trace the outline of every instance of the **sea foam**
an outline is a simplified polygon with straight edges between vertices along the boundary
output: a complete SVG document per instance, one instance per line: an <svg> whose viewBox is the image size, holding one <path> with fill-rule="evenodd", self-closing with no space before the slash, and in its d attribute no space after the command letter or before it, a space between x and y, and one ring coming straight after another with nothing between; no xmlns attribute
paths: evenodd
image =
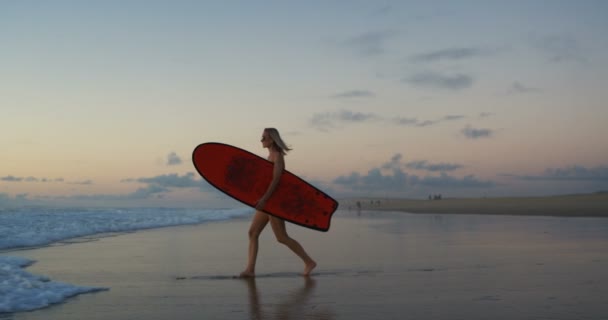
<svg viewBox="0 0 608 320"><path fill-rule="evenodd" d="M96 209L21 208L0 211L0 249L6 250L46 245L73 238L111 232L124 232L178 225L194 224L231 219L253 212L250 208L227 209L180 209L158 208L116 209ZM0 254L0 313L5 313L34 310L58 303L78 294L108 290L108 288L96 287L85 287L54 281L44 276L29 273L23 269L36 262L28 259Z"/></svg>

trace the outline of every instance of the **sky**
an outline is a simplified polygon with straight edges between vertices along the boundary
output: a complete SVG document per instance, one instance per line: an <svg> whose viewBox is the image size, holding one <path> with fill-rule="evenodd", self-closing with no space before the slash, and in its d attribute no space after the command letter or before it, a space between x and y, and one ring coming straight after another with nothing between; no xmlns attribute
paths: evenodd
<svg viewBox="0 0 608 320"><path fill-rule="evenodd" d="M394 197L422 199L434 194L451 197L538 196L608 191L608 89L608 1L114 1L58 1L0 0L0 206L30 205L228 207L239 204L214 190L199 177L190 161L193 149L200 143L213 141L231 144L265 157L267 152L259 141L264 127L276 127L293 150L286 158L287 169L337 198L358 197Z"/></svg>

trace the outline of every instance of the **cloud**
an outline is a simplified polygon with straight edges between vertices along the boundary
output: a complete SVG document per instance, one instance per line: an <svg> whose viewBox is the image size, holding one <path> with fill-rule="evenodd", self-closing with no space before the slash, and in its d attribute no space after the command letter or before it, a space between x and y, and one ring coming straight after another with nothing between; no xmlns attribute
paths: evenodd
<svg viewBox="0 0 608 320"><path fill-rule="evenodd" d="M479 114L479 118L485 118L490 117L496 114L489 112L482 112L480 113Z"/></svg>
<svg viewBox="0 0 608 320"><path fill-rule="evenodd" d="M489 52L478 48L473 48L462 47L458 48L450 48L433 51L428 52L415 55L410 58L411 61L416 62L420 62L427 63L440 61L445 60L461 60L468 59L489 54Z"/></svg>
<svg viewBox="0 0 608 320"><path fill-rule="evenodd" d="M396 154L392 156L390 160L382 165L381 168L384 169L399 169L403 166L402 165L401 161L403 157L402 154L398 153L396 153Z"/></svg>
<svg viewBox="0 0 608 320"><path fill-rule="evenodd" d="M357 35L347 39L341 43L343 46L352 50L359 55L366 56L373 56L383 54L385 51L385 47L387 40L396 35L396 32L392 30L384 30L378 31L369 32Z"/></svg>
<svg viewBox="0 0 608 320"><path fill-rule="evenodd" d="M361 174L357 172L351 172L350 174L339 176L333 180L333 183L353 191L363 191L371 193L378 192L404 192L411 189L432 187L436 189L445 188L486 188L495 186L495 182L479 180L472 175L467 175L461 178L456 177L449 175L442 171L449 171L458 169L463 167L462 165L445 163L432 164L425 160L421 161L410 162L406 164L402 164L403 156L397 152L390 160L378 167L370 169L366 174ZM438 175L427 175L423 177L407 173L403 169L404 167L441 173Z"/></svg>
<svg viewBox="0 0 608 320"><path fill-rule="evenodd" d="M399 126L425 127L436 124L438 122L436 121L427 120L421 121L415 118L411 118L397 117L392 119L393 123Z"/></svg>
<svg viewBox="0 0 608 320"><path fill-rule="evenodd" d="M513 175L506 175L525 180L540 180L563 181L589 181L608 182L608 166L601 166L590 168L578 165L574 165L563 168L549 168L539 175L527 175L523 176Z"/></svg>
<svg viewBox="0 0 608 320"><path fill-rule="evenodd" d="M429 187L444 188L483 188L494 187L495 183L491 181L482 181L475 178L474 175L468 175L461 178L452 177L447 174L442 172L439 176L427 176L418 181L418 184Z"/></svg>
<svg viewBox="0 0 608 320"><path fill-rule="evenodd" d="M26 177L16 177L12 175L6 175L8 176L0 177L0 181L15 182L64 182L64 178L47 179L49 178L39 178L30 176Z"/></svg>
<svg viewBox="0 0 608 320"><path fill-rule="evenodd" d="M536 93L541 92L542 90L538 88L530 87L524 85L517 81L516 81L512 83L507 92L509 94L517 94Z"/></svg>
<svg viewBox="0 0 608 320"><path fill-rule="evenodd" d="M314 113L309 122L311 126L318 129L318 130L327 132L331 129L337 128L341 124L364 123L383 122L391 125L417 127L424 127L434 125L446 121L453 121L467 118L463 115L447 115L435 120L418 120L417 118L399 117L395 117L391 118L373 113L367 113L355 112L347 110L342 110L338 112Z"/></svg>
<svg viewBox="0 0 608 320"><path fill-rule="evenodd" d="M127 195L126 198L131 199L147 199L153 197L162 198L164 193L171 191L166 187L159 185L152 184L142 188L137 189L136 191Z"/></svg>
<svg viewBox="0 0 608 320"><path fill-rule="evenodd" d="M379 118L378 116L372 113L366 113L366 114L358 112L354 112L346 110L342 110L338 115L339 120L343 121L352 122L364 122L372 120L375 120Z"/></svg>
<svg viewBox="0 0 608 320"><path fill-rule="evenodd" d="M430 88L435 89L455 90L454 91L465 89L471 87L473 83L473 79L471 76L464 74L460 74L446 75L434 72L428 71L415 74L411 77L402 79L402 82L408 83L413 86Z"/></svg>
<svg viewBox="0 0 608 320"><path fill-rule="evenodd" d="M332 114L328 113L315 113L310 120L310 125L317 129L321 131L327 132L330 128L335 128L334 119L331 118L335 117Z"/></svg>
<svg viewBox="0 0 608 320"><path fill-rule="evenodd" d="M179 165L182 163L182 159L174 152L170 152L167 157L167 161L166 165L169 166Z"/></svg>
<svg viewBox="0 0 608 320"><path fill-rule="evenodd" d="M171 174L160 175L152 177L147 178L127 179L121 181L126 182L135 182L147 184L151 186L156 186L162 188L198 188L203 191L212 189L208 183L202 179L196 178L196 174L189 172L181 176L175 173Z"/></svg>
<svg viewBox="0 0 608 320"><path fill-rule="evenodd" d="M405 173L400 169L394 169L392 173L384 174L382 172L379 168L374 168L368 171L367 175L361 175L357 172L353 172L348 176L340 176L334 179L333 183L341 185L353 190L372 190L376 191L387 190L394 190L406 188L408 178L406 173Z"/></svg>
<svg viewBox="0 0 608 320"><path fill-rule="evenodd" d="M435 120L419 120L415 118L395 117L390 121L399 126L425 127L437 124L441 122L448 121L453 121L463 119L467 117L463 115L448 115Z"/></svg>
<svg viewBox="0 0 608 320"><path fill-rule="evenodd" d="M16 182L20 182L24 179L21 177L15 177L11 175L7 175L9 176L1 177L0 178L1 181Z"/></svg>
<svg viewBox="0 0 608 320"><path fill-rule="evenodd" d="M463 119L466 118L464 115L447 115L442 118L442 120L446 121L450 121Z"/></svg>
<svg viewBox="0 0 608 320"><path fill-rule="evenodd" d="M7 193L0 193L0 207L14 206L18 206L26 204L30 205L34 204L38 204L36 202L29 199L27 193L17 194L13 196L12 196Z"/></svg>
<svg viewBox="0 0 608 320"><path fill-rule="evenodd" d="M336 99L340 99L361 98L370 98L375 97L375 93L372 92L367 90L350 90L352 91L348 91L340 93L335 94L329 97Z"/></svg>
<svg viewBox="0 0 608 320"><path fill-rule="evenodd" d="M463 115L447 115L435 120L419 120L415 118L396 117L391 120L393 123L399 126L425 127L437 124L441 122L459 120L467 117Z"/></svg>
<svg viewBox="0 0 608 320"><path fill-rule="evenodd" d="M549 36L534 37L531 41L531 45L547 57L550 61L557 62L562 62L573 61L581 63L586 63L587 59L583 54L578 42L575 38L565 35L547 35Z"/></svg>
<svg viewBox="0 0 608 320"><path fill-rule="evenodd" d="M97 200L106 201L113 201L136 200L140 200L154 198L161 198L165 195L162 194L171 191L167 188L156 185L151 185L142 188L138 188L136 191L126 194L100 194L86 195L82 194L62 197L58 197L58 199L78 200L87 201Z"/></svg>
<svg viewBox="0 0 608 320"><path fill-rule="evenodd" d="M365 175L361 175L357 171L345 176L340 176L334 179L333 183L354 191L378 192L389 191L398 192L407 191L408 188L428 187L441 188L484 188L496 186L493 181L485 181L479 180L472 175L468 175L462 178L453 177L443 172L436 176L427 175L422 178L416 175L409 174L400 169L393 169L392 172L384 172L379 168L373 168Z"/></svg>
<svg viewBox="0 0 608 320"><path fill-rule="evenodd" d="M197 177L194 173L190 172L181 176L177 173L154 176L155 177L132 178L120 180L124 183L141 183L147 185L127 194L106 194L84 195L77 195L66 197L60 199L81 200L103 200L107 201L140 200L154 198L163 198L165 194L172 191L172 189L189 188L197 188L202 192L217 192L214 188L209 185L206 181Z"/></svg>
<svg viewBox="0 0 608 320"><path fill-rule="evenodd" d="M79 185L92 185L93 183L93 181L91 180L84 180L82 181L78 181L68 182L68 184Z"/></svg>
<svg viewBox="0 0 608 320"><path fill-rule="evenodd" d="M467 126L461 130L461 132L466 138L471 139L487 138L493 136L493 130L489 129L482 128L480 129L472 128L471 126Z"/></svg>
<svg viewBox="0 0 608 320"><path fill-rule="evenodd" d="M322 131L327 131L332 128L336 128L336 123L360 123L374 121L381 119L381 117L373 113L367 113L355 112L347 110L342 110L335 113L318 113L314 114L309 123L314 127Z"/></svg>
<svg viewBox="0 0 608 320"><path fill-rule="evenodd" d="M139 178L135 180L137 182L168 187L184 188L191 187L197 187L200 185L200 181L194 180L195 174L191 172L181 176L178 174L173 174L159 175L154 177L146 178Z"/></svg>
<svg viewBox="0 0 608 320"><path fill-rule="evenodd" d="M407 163L406 166L407 168L415 170L423 170L433 172L440 172L453 171L464 167L460 164L448 163L431 163L426 160L418 160L420 161L415 161Z"/></svg>
<svg viewBox="0 0 608 320"><path fill-rule="evenodd" d="M406 163L402 163L403 155L397 152L387 163L382 164L381 169L404 169L421 170L433 172L438 172L453 171L464 167L463 165L451 163L446 163L442 162L438 163L432 163L426 160L413 161Z"/></svg>

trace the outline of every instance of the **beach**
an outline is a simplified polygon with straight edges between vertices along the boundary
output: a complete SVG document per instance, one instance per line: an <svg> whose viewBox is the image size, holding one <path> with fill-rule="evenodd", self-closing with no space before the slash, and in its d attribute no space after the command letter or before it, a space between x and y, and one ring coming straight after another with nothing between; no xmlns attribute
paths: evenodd
<svg viewBox="0 0 608 320"><path fill-rule="evenodd" d="M471 214L512 215L577 217L608 217L608 192L600 192L592 194L569 195L538 197L513 197L491 198L446 198L439 200L425 199L421 200L386 198L352 198L341 201L342 207L357 210L359 202L361 209L389 211L399 211L413 213Z"/></svg>
<svg viewBox="0 0 608 320"><path fill-rule="evenodd" d="M0 319L213 319L604 319L608 311L608 230L608 219L597 218L448 214L414 214L364 210L358 211L338 210L334 216L330 231L325 233L288 225L289 234L300 242L319 264L310 278L300 276L303 266L299 259L276 241L269 227L261 236L256 279L233 279L245 265L249 216L223 221L113 234L30 250L16 251L10 253L38 261L26 271L82 286L102 287L110 290L78 295L59 304L34 311L0 315Z"/></svg>

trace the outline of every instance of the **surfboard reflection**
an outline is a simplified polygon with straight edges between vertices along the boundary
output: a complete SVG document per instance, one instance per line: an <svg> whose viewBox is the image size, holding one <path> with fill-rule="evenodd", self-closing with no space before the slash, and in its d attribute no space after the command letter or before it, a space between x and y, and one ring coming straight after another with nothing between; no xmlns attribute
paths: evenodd
<svg viewBox="0 0 608 320"><path fill-rule="evenodd" d="M250 315L250 319L260 320L269 319L311 319L328 320L333 318L333 313L325 308L319 308L314 304L309 303L316 286L315 280L310 277L303 277L304 286L294 291L286 293L276 304L270 304L266 305L261 302L261 296L258 288L256 284L256 278L246 278L242 279L247 283L249 295ZM266 307L273 307L272 312L269 312Z"/></svg>

